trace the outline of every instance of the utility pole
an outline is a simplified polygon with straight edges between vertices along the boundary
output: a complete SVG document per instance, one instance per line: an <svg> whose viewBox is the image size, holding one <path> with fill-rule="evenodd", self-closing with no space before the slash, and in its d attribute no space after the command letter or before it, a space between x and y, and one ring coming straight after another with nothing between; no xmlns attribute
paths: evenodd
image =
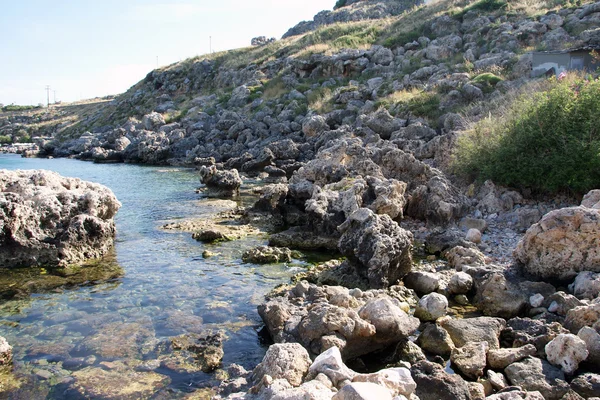
<svg viewBox="0 0 600 400"><path fill-rule="evenodd" d="M212 36L209 36L209 54L212 53Z"/></svg>
<svg viewBox="0 0 600 400"><path fill-rule="evenodd" d="M156 67L158 70L159 62L159 58L160 57L156 56Z"/></svg>
<svg viewBox="0 0 600 400"><path fill-rule="evenodd" d="M49 100L50 86L48 85L46 85L47 97L47 107L49 107Z"/></svg>
<svg viewBox="0 0 600 400"><path fill-rule="evenodd" d="M54 102L55 105L56 103L56 90L53 90Z"/></svg>

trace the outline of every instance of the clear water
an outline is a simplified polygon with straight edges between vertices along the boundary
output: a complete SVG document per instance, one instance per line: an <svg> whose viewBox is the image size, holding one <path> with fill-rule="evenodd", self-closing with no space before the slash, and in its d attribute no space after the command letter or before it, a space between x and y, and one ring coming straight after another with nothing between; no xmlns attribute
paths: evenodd
<svg viewBox="0 0 600 400"><path fill-rule="evenodd" d="M279 283L285 282L302 264L260 266L242 263L241 254L245 249L264 243L266 237L254 237L235 242L207 245L194 241L188 232L165 232L159 228L167 222L206 215L214 210L194 190L200 184L193 170L120 164L95 164L66 159L26 159L12 155L0 155L0 169L49 169L64 175L101 183L111 188L123 205L117 216L116 259L125 272L122 278L96 285L35 294L24 300L9 300L0 304L0 336L4 336L15 349L15 372L42 386L55 384L58 379L40 379L35 373L39 368L51 371L59 369L58 378L68 372L59 368L62 359L96 356L95 366L104 360L146 360L152 357L150 348L169 337L211 329L223 329L226 333L223 364L238 363L250 368L259 363L265 351L257 332L262 324L255 308L262 301L263 295ZM201 386L211 379L210 373L169 373L171 379L170 390L185 391ZM204 260L202 253L207 249L219 255ZM50 398L61 398L57 393L51 394Z"/></svg>

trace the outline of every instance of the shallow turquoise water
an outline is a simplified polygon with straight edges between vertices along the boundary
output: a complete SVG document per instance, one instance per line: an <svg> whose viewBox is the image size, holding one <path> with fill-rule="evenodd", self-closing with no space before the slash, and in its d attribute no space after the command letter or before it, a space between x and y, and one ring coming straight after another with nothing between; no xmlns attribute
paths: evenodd
<svg viewBox="0 0 600 400"><path fill-rule="evenodd" d="M4 336L14 347L17 374L31 374L35 368L53 370L45 365L73 357L96 356L95 365L103 360L128 359L146 360L152 357L151 349L157 342L172 336L209 329L224 329L226 334L224 366L234 362L250 368L259 363L265 351L257 332L261 324L256 308L265 293L281 282L287 282L292 272L296 272L301 264L260 266L242 263L241 255L244 249L265 243L263 236L217 245L205 245L192 239L190 233L166 232L159 229L165 222L204 215L212 210L194 190L200 184L193 170L120 164L95 164L66 159L26 159L12 155L0 155L0 169L49 169L61 174L101 183L111 188L123 205L116 217L117 235L115 248L117 261L126 272L122 278L101 284L34 295L24 300L12 300L0 304L0 336ZM200 386L211 377L207 373L171 374L173 390L185 390ZM106 347L122 341L126 355L106 357ZM221 254L204 260L202 252L207 249ZM130 336L132 331L145 333L132 342ZM53 385L55 378L37 382L43 385Z"/></svg>

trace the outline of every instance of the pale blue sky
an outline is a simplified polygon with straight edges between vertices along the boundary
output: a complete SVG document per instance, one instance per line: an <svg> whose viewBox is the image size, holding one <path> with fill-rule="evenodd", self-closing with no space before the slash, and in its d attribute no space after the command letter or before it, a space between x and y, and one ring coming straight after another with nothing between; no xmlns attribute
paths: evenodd
<svg viewBox="0 0 600 400"><path fill-rule="evenodd" d="M0 0L0 104L37 104L46 102L45 85L56 91L56 100L70 101L123 92L156 67L156 56L160 66L209 52L209 36L212 36L212 49L216 51L248 46L252 37L263 35L280 38L286 30L300 21L310 19L319 11L332 8L336 0L221 0L215 1L191 0ZM54 100L54 91L50 91L50 101Z"/></svg>

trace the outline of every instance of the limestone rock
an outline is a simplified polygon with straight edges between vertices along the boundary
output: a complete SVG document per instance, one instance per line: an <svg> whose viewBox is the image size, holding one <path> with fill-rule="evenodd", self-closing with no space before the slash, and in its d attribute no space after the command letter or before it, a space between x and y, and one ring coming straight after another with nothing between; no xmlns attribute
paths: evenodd
<svg viewBox="0 0 600 400"><path fill-rule="evenodd" d="M581 298L594 299L600 295L600 273L595 273L588 271L583 271L578 274L574 281L572 285L569 285L569 289L571 290L576 297Z"/></svg>
<svg viewBox="0 0 600 400"><path fill-rule="evenodd" d="M577 370L579 363L587 358L589 354L586 344L582 339L575 335L571 334L561 334L548 343L545 348L548 361L553 364L561 367L564 372L568 374L572 374Z"/></svg>
<svg viewBox="0 0 600 400"><path fill-rule="evenodd" d="M305 136L310 138L317 136L323 132L330 129L326 122L325 118L319 115L313 115L313 116L306 118L302 125L302 130Z"/></svg>
<svg viewBox="0 0 600 400"><path fill-rule="evenodd" d="M338 246L341 253L346 256L356 268L359 275L367 279L372 288L382 288L392 285L409 272L412 266L411 250L413 237L411 233L401 228L388 215L376 215L371 210L363 208L353 213L339 228L342 233Z"/></svg>
<svg viewBox="0 0 600 400"><path fill-rule="evenodd" d="M527 294L516 284L508 280L503 273L499 272L489 273L482 281L476 283L476 294L473 300L473 304L486 315L504 318L508 319L519 315L524 309L528 302Z"/></svg>
<svg viewBox="0 0 600 400"><path fill-rule="evenodd" d="M488 357L488 363L492 369L503 369L512 363L517 362L528 356L532 356L536 354L537 350L533 344L529 344L516 348L507 348L493 349L489 350L487 357Z"/></svg>
<svg viewBox="0 0 600 400"><path fill-rule="evenodd" d="M600 208L600 189L594 189L596 190L592 190L585 195L584 196L582 200L581 205L582 206L590 208L594 208L596 209Z"/></svg>
<svg viewBox="0 0 600 400"><path fill-rule="evenodd" d="M403 280L405 284L408 288L414 289L418 293L423 294L427 294L435 291L439 286L440 278L438 274L427 272L417 271L413 271L406 275Z"/></svg>
<svg viewBox="0 0 600 400"><path fill-rule="evenodd" d="M421 400L466 400L471 399L468 384L458 375L452 375L445 372L442 366L428 361L420 361L411 367L411 373L417 385L415 393Z"/></svg>
<svg viewBox="0 0 600 400"><path fill-rule="evenodd" d="M310 366L308 374L306 378L307 381L314 379L317 375L322 373L329 378L334 385L338 388L345 384L350 383L357 374L345 365L342 359L339 349L336 347L332 347L319 355Z"/></svg>
<svg viewBox="0 0 600 400"><path fill-rule="evenodd" d="M258 385L265 375L269 375L274 379L285 379L294 387L300 386L309 369L311 362L308 353L304 347L297 343L286 343L282 344L274 344L270 346L261 363L253 370L253 379Z"/></svg>
<svg viewBox="0 0 600 400"><path fill-rule="evenodd" d="M416 384L411 375L410 371L406 368L386 368L375 373L367 374L361 374L357 375L353 378L353 382L370 382L386 388L389 390L392 396L402 395L409 398L416 388Z"/></svg>
<svg viewBox="0 0 600 400"><path fill-rule="evenodd" d="M523 266L524 272L531 274L541 279L566 279L571 278L582 271L600 272L600 248L597 244L600 239L600 210L581 206L560 209L552 211L544 216L541 221L530 227L515 249L514 256Z"/></svg>
<svg viewBox="0 0 600 400"><path fill-rule="evenodd" d="M578 376L571 381L571 387L579 394L585 398L597 397L600 392L600 375L593 373L584 373Z"/></svg>
<svg viewBox="0 0 600 400"><path fill-rule="evenodd" d="M448 332L435 323L428 323L418 337L417 340L418 345L424 350L432 354L439 355L443 357L449 357L455 346Z"/></svg>
<svg viewBox="0 0 600 400"><path fill-rule="evenodd" d="M487 376L488 380L492 386L495 390L500 390L504 389L509 386L509 385L505 377L502 373L498 372L494 372L493 370L489 369L487 372Z"/></svg>
<svg viewBox="0 0 600 400"><path fill-rule="evenodd" d="M476 249L468 248L460 246L455 246L443 254L447 259L450 266L454 268L458 271L461 271L463 266L480 265L485 265L485 257L483 253Z"/></svg>
<svg viewBox="0 0 600 400"><path fill-rule="evenodd" d="M448 292L451 294L464 294L468 293L471 289L473 285L473 278L468 274L464 272L458 272L451 276L448 286Z"/></svg>
<svg viewBox="0 0 600 400"><path fill-rule="evenodd" d="M265 246L259 246L259 247L246 251L242 256L242 260L247 263L266 264L274 263L291 262L292 260L292 253L290 249L286 248L281 248Z"/></svg>
<svg viewBox="0 0 600 400"><path fill-rule="evenodd" d="M474 243L477 244L481 243L482 238L482 234L479 230L472 228L474 229L469 229L467 233L465 238L466 240Z"/></svg>
<svg viewBox="0 0 600 400"><path fill-rule="evenodd" d="M415 310L415 316L423 321L433 321L446 315L448 306L448 301L445 296L438 293L430 293L430 294L423 296L419 301Z"/></svg>
<svg viewBox="0 0 600 400"><path fill-rule="evenodd" d="M0 336L0 371L9 371L12 367L13 356L12 353L12 347L8 343L5 338Z"/></svg>
<svg viewBox="0 0 600 400"><path fill-rule="evenodd" d="M483 375L483 372L486 367L487 361L487 353L489 346L487 342L471 342L473 343L468 343L464 346L452 350L451 357L452 363L457 366L460 371L467 377L475 380Z"/></svg>
<svg viewBox="0 0 600 400"><path fill-rule="evenodd" d="M368 382L352 382L341 388L332 398L332 400L392 400L392 397L389 391L385 388L376 384Z"/></svg>
<svg viewBox="0 0 600 400"><path fill-rule="evenodd" d="M506 322L500 318L484 317L475 317L477 318L459 319L449 319L440 321L440 325L448 332L456 347L461 347L470 342L477 342L486 341L489 345L489 349L499 349L499 338L501 330L505 327Z"/></svg>
<svg viewBox="0 0 600 400"><path fill-rule="evenodd" d="M155 131L162 126L166 124L164 117L160 114L156 112L152 112L152 113L144 115L142 119L142 123L145 129L149 131Z"/></svg>
<svg viewBox="0 0 600 400"><path fill-rule="evenodd" d="M565 381L563 372L559 369L554 367L544 360L533 357L528 357L521 361L512 364L505 368L505 373L509 381L513 385L518 386L527 391L539 391L547 400L558 400L570 389L569 384Z"/></svg>
<svg viewBox="0 0 600 400"><path fill-rule="evenodd" d="M239 195L239 189L242 183L243 183L236 169L225 171L217 170L216 166L212 165L213 166L201 166L199 173L201 182L206 185L209 197L231 197Z"/></svg>
<svg viewBox="0 0 600 400"><path fill-rule="evenodd" d="M600 320L600 303L593 304L576 307L568 311L563 326L573 333L577 333L583 326L592 326Z"/></svg>
<svg viewBox="0 0 600 400"><path fill-rule="evenodd" d="M586 360L586 362L596 365L600 365L600 333L594 329L586 326L581 328L578 333L577 336L585 342L587 349L589 354Z"/></svg>
<svg viewBox="0 0 600 400"><path fill-rule="evenodd" d="M112 246L115 234L115 225L113 219L121 205L110 189L99 184L87 182L74 178L64 178L54 172L41 170L31 171L14 171L0 170L0 249L0 265L5 268L30 266L35 265L55 267L66 267L71 264L77 264L91 258L97 258L106 254Z"/></svg>

